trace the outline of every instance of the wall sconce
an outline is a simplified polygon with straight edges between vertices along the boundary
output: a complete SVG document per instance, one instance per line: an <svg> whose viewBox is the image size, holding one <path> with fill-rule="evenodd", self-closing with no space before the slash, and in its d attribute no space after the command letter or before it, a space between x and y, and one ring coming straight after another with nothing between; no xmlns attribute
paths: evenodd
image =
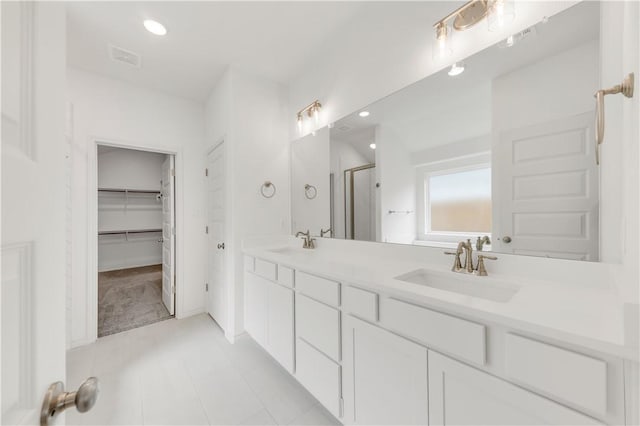
<svg viewBox="0 0 640 426"><path fill-rule="evenodd" d="M315 133L320 123L320 111L322 107L321 103L317 100L316 100L301 110L297 114L297 120L298 132L302 135L304 131L304 124L308 119L312 121L314 126L312 133Z"/></svg>
<svg viewBox="0 0 640 426"><path fill-rule="evenodd" d="M489 32L499 30L515 19L515 11L514 0L471 0L460 7L434 24L436 42L433 51L433 56L434 60L441 60L448 56L452 53L451 44L452 30L462 31L472 27L486 18L487 18ZM449 27L449 21L452 21L451 30Z"/></svg>

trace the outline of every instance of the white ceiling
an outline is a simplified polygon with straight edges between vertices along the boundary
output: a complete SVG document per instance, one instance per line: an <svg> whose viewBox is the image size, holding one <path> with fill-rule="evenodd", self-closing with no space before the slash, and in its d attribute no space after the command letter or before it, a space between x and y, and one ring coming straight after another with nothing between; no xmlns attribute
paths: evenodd
<svg viewBox="0 0 640 426"><path fill-rule="evenodd" d="M331 35L355 17L364 3L354 2L106 2L68 2L67 7L67 53L70 66L199 101L204 101L228 65L233 65L244 71L285 84L298 74ZM109 60L108 47L109 43L141 55L143 66L139 69ZM154 19L164 24L170 32L164 37L152 35L145 30L142 24L143 19Z"/></svg>

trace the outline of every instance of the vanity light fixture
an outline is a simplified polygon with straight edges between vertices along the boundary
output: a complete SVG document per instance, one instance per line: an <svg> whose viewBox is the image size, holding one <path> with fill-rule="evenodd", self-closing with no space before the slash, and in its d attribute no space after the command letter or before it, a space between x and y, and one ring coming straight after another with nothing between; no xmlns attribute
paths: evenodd
<svg viewBox="0 0 640 426"><path fill-rule="evenodd" d="M369 116L370 114L370 112L368 111L361 111L359 114L360 117L364 118Z"/></svg>
<svg viewBox="0 0 640 426"><path fill-rule="evenodd" d="M377 149L376 148L376 144L374 143L372 143L368 146L373 150Z"/></svg>
<svg viewBox="0 0 640 426"><path fill-rule="evenodd" d="M438 21L434 24L435 34L435 46L433 50L433 56L434 60L441 60L452 53L451 44L452 30L462 31L472 27L486 18L487 18L489 31L499 30L512 21L515 17L515 13L514 0L471 0L466 3L443 18ZM449 21L452 21L451 31L449 25Z"/></svg>
<svg viewBox="0 0 640 426"><path fill-rule="evenodd" d="M167 31L166 27L162 24L154 20L148 19L144 20L143 24L146 29L151 33L155 35L162 36L166 35Z"/></svg>
<svg viewBox="0 0 640 426"><path fill-rule="evenodd" d="M453 63L448 73L449 76L457 76L463 73L465 69L465 67L464 63L460 62L460 63Z"/></svg>
<svg viewBox="0 0 640 426"><path fill-rule="evenodd" d="M314 136L316 130L319 126L320 122L320 113L322 106L320 102L316 100L301 110L297 114L297 124L299 133L302 134L304 129L304 124L306 119L313 120L314 126L313 130L311 132Z"/></svg>

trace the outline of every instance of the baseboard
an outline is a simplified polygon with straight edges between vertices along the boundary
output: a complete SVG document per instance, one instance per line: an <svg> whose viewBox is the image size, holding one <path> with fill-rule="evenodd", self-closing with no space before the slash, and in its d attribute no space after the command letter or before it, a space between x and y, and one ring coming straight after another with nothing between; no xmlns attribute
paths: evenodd
<svg viewBox="0 0 640 426"><path fill-rule="evenodd" d="M129 265L123 265L121 264L117 265L105 266L98 268L98 272L107 272L119 270L150 266L158 265L162 264L161 260L153 260L141 261L141 262Z"/></svg>
<svg viewBox="0 0 640 426"><path fill-rule="evenodd" d="M182 312L178 315L177 311L176 314L176 319L183 319L196 315L204 313L206 313L204 309L205 308L198 308L183 312Z"/></svg>

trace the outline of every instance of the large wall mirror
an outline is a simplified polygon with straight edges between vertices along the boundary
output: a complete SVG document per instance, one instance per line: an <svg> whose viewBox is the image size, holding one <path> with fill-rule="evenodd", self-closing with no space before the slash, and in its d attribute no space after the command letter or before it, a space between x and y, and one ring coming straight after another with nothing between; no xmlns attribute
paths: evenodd
<svg viewBox="0 0 640 426"><path fill-rule="evenodd" d="M599 259L599 170L595 158L593 93L599 88L599 49L600 3L584 1L469 58L362 109L292 144L292 231L309 230L316 235L329 228L333 238L445 247L451 247L469 237L486 251L591 261ZM313 186L313 195L306 189Z"/></svg>

